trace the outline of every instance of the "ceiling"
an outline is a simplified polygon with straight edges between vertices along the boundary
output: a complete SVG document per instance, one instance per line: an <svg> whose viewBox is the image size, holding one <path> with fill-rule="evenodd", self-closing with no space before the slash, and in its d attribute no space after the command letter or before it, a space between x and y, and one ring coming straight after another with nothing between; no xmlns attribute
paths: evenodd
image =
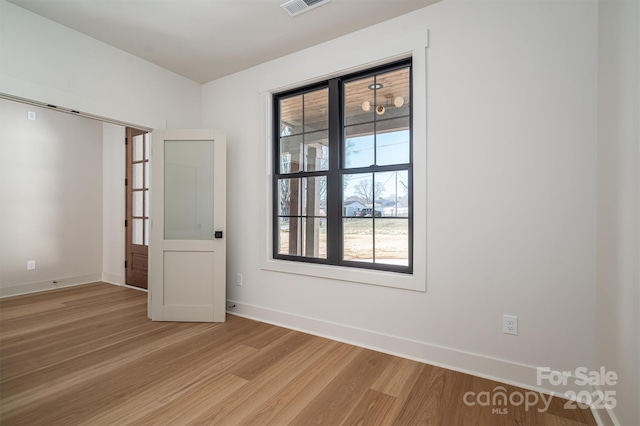
<svg viewBox="0 0 640 426"><path fill-rule="evenodd" d="M12 3L198 82L203 83L341 36L426 6L439 0L331 0L326 4L292 18L279 6L286 0L8 0Z"/></svg>

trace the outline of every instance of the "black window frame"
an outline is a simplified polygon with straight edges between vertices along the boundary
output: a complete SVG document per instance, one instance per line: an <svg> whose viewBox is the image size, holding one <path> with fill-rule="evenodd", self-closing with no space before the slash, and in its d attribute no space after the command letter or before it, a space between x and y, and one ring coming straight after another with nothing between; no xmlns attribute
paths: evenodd
<svg viewBox="0 0 640 426"><path fill-rule="evenodd" d="M408 58L387 64L360 71L291 90L273 94L273 125L272 144L273 150L272 177L272 255L274 259L373 270L413 274L413 223L414 217L413 194L413 98L412 59ZM409 68L409 89L411 96L409 111L409 163L380 166L376 165L356 168L346 168L342 154L345 141L344 134L344 85L349 82L405 68ZM342 180L344 174L393 172L406 170L408 175L408 266L369 262L363 262L343 259L343 189ZM325 88L329 89L328 111L329 167L328 171L300 171L293 173L281 173L280 142L280 100L316 91ZM280 218L279 211L279 180L283 178L300 178L327 176L327 204L326 208L327 234L327 259L321 258L278 253L279 249Z"/></svg>

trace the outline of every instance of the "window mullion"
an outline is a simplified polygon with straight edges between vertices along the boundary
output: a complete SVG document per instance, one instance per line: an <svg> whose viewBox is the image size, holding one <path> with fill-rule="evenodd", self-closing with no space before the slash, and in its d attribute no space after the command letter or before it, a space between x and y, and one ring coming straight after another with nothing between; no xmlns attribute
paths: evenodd
<svg viewBox="0 0 640 426"><path fill-rule="evenodd" d="M408 273L413 271L413 170L411 60L404 61L336 78L305 87L274 95L273 226L273 255L276 259ZM374 201L368 201L369 190L350 178L364 180L371 173ZM403 176L402 188L386 185L392 175L398 179L398 172ZM305 194L310 198L306 202L305 216L300 211ZM376 197L376 183L382 183L381 195ZM374 110L378 103L386 108L379 111ZM368 232L373 232L373 241L368 242ZM380 198L379 215L375 203ZM370 217L373 223L361 220ZM291 166L282 166L287 160ZM382 237L375 238L379 231ZM349 147L344 146L349 139Z"/></svg>
<svg viewBox="0 0 640 426"><path fill-rule="evenodd" d="M333 79L329 81L329 159L329 171L327 179L327 256L329 262L335 264L342 260L343 243L342 240L342 189L340 169L341 165L342 125L342 107L341 84L340 79Z"/></svg>

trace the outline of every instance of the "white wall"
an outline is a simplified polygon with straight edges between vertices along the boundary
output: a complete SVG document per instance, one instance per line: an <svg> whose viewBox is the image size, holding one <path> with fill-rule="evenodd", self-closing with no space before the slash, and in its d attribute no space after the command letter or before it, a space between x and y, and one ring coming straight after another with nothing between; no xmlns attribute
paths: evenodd
<svg viewBox="0 0 640 426"><path fill-rule="evenodd" d="M0 0L0 93L72 109L141 127L158 128L201 128L201 85L101 42L18 7L4 0ZM124 240L122 225L124 218L124 194L122 185L124 165L124 147L120 140L121 127L104 125L104 160L104 226L101 234L104 238L103 258L104 268L103 280L119 284L123 282Z"/></svg>
<svg viewBox="0 0 640 426"><path fill-rule="evenodd" d="M604 388L616 392L617 404L613 412L620 425L640 425L640 331L640 208L640 133L639 129L640 115L640 5L637 1L601 0L599 4L599 86L598 209L597 340L597 363L618 374L620 383Z"/></svg>
<svg viewBox="0 0 640 426"><path fill-rule="evenodd" d="M98 121L0 99L0 297L99 280L102 269L102 124ZM36 270L26 271L27 260L36 260ZM27 120L27 111L36 111L37 121Z"/></svg>
<svg viewBox="0 0 640 426"><path fill-rule="evenodd" d="M200 128L200 116L201 85L143 60L14 5L4 0L0 1L0 92L24 98L43 102L149 128Z"/></svg>
<svg viewBox="0 0 640 426"><path fill-rule="evenodd" d="M203 93L203 126L225 128L228 136L228 298L236 303L238 313L391 352L532 387L536 387L536 365L565 370L595 365L595 320L597 96L597 2L564 2L445 1L399 18L206 84ZM426 144L427 160L417 159L418 167L426 168L427 185L416 187L416 203L427 203L426 216L416 211L418 221L426 220L426 232L415 236L419 243L426 241L426 293L263 270L266 254L260 238L267 233L268 204L264 195L268 180L266 114L268 99L264 92L309 81L413 50L419 60L429 30L425 75L414 76L426 81L427 113L413 118L415 129L427 129L413 144ZM519 316L519 336L503 335L500 320L505 313ZM244 274L244 287L234 286L236 273Z"/></svg>
<svg viewBox="0 0 640 426"><path fill-rule="evenodd" d="M125 284L125 271L124 267L125 253L125 230L124 226L125 214L125 190L124 181L126 176L125 127L112 124L103 123L103 146L103 238L102 281L120 285Z"/></svg>

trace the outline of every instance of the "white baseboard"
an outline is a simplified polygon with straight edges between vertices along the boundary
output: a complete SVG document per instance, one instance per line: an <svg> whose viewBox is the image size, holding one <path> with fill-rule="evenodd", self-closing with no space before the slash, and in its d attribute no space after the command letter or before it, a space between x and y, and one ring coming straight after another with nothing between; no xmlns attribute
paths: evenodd
<svg viewBox="0 0 640 426"><path fill-rule="evenodd" d="M120 286L125 285L124 278L124 276L107 273L102 273L102 276L101 281L111 284L118 285Z"/></svg>
<svg viewBox="0 0 640 426"><path fill-rule="evenodd" d="M148 290L133 286L131 286L125 283L124 277L117 275L106 273L102 273L102 281L106 283L127 288L135 290L144 292L148 292Z"/></svg>
<svg viewBox="0 0 640 426"><path fill-rule="evenodd" d="M600 409L592 408L591 411L597 424L600 426L616 426L620 424L615 420L615 417L611 410L604 409Z"/></svg>
<svg viewBox="0 0 640 426"><path fill-rule="evenodd" d="M230 300L227 300L227 313L327 338L365 348L480 377L538 392L563 398L568 390L578 391L583 390L591 391L591 387L580 387L571 383L567 386L541 387L537 382L537 367L433 344L413 340L317 319Z"/></svg>
<svg viewBox="0 0 640 426"><path fill-rule="evenodd" d="M121 285L126 288L131 289L138 291L145 292L143 293L148 293L148 289L145 289L133 286L127 284Z"/></svg>
<svg viewBox="0 0 640 426"><path fill-rule="evenodd" d="M600 426L619 426L620 423L612 410L607 408L597 408L592 406L591 411L597 424ZM599 385L594 386L594 390L601 392L603 392Z"/></svg>
<svg viewBox="0 0 640 426"><path fill-rule="evenodd" d="M0 298L15 296L38 292L86 284L97 282L101 281L102 274L92 274L82 276L70 277L62 279L55 279L56 283L54 284L53 280L42 281L0 288Z"/></svg>

